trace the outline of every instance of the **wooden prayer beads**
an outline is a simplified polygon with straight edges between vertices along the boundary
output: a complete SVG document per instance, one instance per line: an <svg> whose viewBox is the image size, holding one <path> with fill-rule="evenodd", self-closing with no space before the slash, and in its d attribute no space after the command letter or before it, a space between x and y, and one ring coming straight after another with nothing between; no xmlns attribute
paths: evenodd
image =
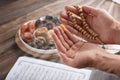
<svg viewBox="0 0 120 80"><path fill-rule="evenodd" d="M76 19L70 11L67 11L67 15L69 16L72 21L73 27L86 37L93 38L89 36L92 36L80 26L78 25Z"/></svg>
<svg viewBox="0 0 120 80"><path fill-rule="evenodd" d="M67 11L67 14L68 16L71 20L74 28L77 30L83 35L88 38L92 40L95 40L99 42L100 43L104 44L102 40L100 39L98 34L89 27L88 23L87 23L83 13L82 8L78 6L74 6L77 10L79 14L80 19L81 17L83 27L82 27L77 24L77 19L76 21L77 17L73 16L76 14L73 15L73 13L69 11Z"/></svg>
<svg viewBox="0 0 120 80"><path fill-rule="evenodd" d="M79 6L74 6L78 11L80 18L81 16L82 22L82 23L85 28L89 33L95 37L99 35L97 34L89 27L88 23L87 23L85 18L81 7Z"/></svg>

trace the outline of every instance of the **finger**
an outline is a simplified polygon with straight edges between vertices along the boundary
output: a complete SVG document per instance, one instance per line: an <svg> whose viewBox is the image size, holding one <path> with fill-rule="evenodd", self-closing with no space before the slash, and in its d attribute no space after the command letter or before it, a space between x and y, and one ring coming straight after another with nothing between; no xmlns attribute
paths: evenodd
<svg viewBox="0 0 120 80"><path fill-rule="evenodd" d="M66 20L62 18L60 18L61 23L66 24L64 25L69 25L65 27L72 33L76 35L80 34L79 33L77 30L72 27L73 26L71 22L69 22Z"/></svg>
<svg viewBox="0 0 120 80"><path fill-rule="evenodd" d="M61 30L61 33L64 33L62 34L67 36L64 31L63 29L65 29L65 26L64 25L60 25L62 26L58 28ZM69 58L73 58L72 57L70 53L73 53L71 52L73 51L69 52L71 50L68 50L66 54ZM71 43L73 44L68 44L70 45L70 49L74 44L73 45L74 42ZM70 39L66 40L68 39L64 39L67 41L69 40L72 41Z"/></svg>
<svg viewBox="0 0 120 80"><path fill-rule="evenodd" d="M60 18L61 23L66 24L64 25L74 26L71 24L73 23L61 17Z"/></svg>
<svg viewBox="0 0 120 80"><path fill-rule="evenodd" d="M71 33L75 34L76 36L79 36L79 38L85 39L83 39L89 41L89 42L93 42L96 43L96 41L95 40L92 40L88 38L83 35L83 36L81 32L78 31L70 26L67 25L66 27L69 32L67 33L69 35ZM74 38L71 37L71 39L75 40L74 43L76 43L78 39L77 40L75 40L76 38L73 36ZM81 39L80 40L81 40Z"/></svg>
<svg viewBox="0 0 120 80"><path fill-rule="evenodd" d="M52 33L52 37L55 43L56 47L58 50L59 51L65 53L66 53L66 49L61 43L61 42L55 33Z"/></svg>
<svg viewBox="0 0 120 80"><path fill-rule="evenodd" d="M59 29L61 32L65 41L69 44L70 48L73 44L74 43L70 40L61 27L59 27Z"/></svg>
<svg viewBox="0 0 120 80"><path fill-rule="evenodd" d="M98 12L98 10L99 9L88 6L83 6L82 8L85 13L90 14L94 14L92 15L97 16Z"/></svg>
<svg viewBox="0 0 120 80"><path fill-rule="evenodd" d="M67 16L66 12L62 12L60 15L60 17L65 19L68 20L69 20L68 16Z"/></svg>
<svg viewBox="0 0 120 80"><path fill-rule="evenodd" d="M66 6L65 9L67 11L69 11L77 15L79 15L79 13L75 7L71 6Z"/></svg>
<svg viewBox="0 0 120 80"><path fill-rule="evenodd" d="M73 6L66 6L65 9L67 11L69 11L77 15L78 17L80 14L77 9ZM87 15L83 10L84 16L86 19Z"/></svg>
<svg viewBox="0 0 120 80"><path fill-rule="evenodd" d="M66 29L64 29L64 31L70 40L75 43L79 41L79 40L75 38L71 32Z"/></svg>
<svg viewBox="0 0 120 80"><path fill-rule="evenodd" d="M80 34L79 33L77 30L72 27L68 25L65 27L72 33L76 35Z"/></svg>
<svg viewBox="0 0 120 80"><path fill-rule="evenodd" d="M72 33L78 36L83 38L88 41L93 42L97 42L95 40L91 40L88 38L82 35L82 33L70 26L73 26L71 22L69 20L69 22L66 20L62 18L61 19L60 18L61 22L67 24L65 25L69 25L65 27ZM92 24L91 25L92 18L93 16L90 16L86 19L91 26Z"/></svg>
<svg viewBox="0 0 120 80"><path fill-rule="evenodd" d="M73 28L71 22L69 22L66 20L62 18L60 18L61 22L69 26L66 26L66 27L69 31L77 36L81 37L88 41L96 43L96 41L95 40L91 40L82 35L80 32ZM89 23L91 26L91 22L88 21L92 21L90 20L92 16L91 15L88 19L87 17L87 20Z"/></svg>
<svg viewBox="0 0 120 80"><path fill-rule="evenodd" d="M77 36L82 36L82 34L80 34L80 32L75 29L72 27L71 28L72 24L70 22L68 25L67 20L63 19L61 19L61 22L69 26L66 26L66 30L67 28L71 33L76 35ZM64 32L63 34L65 34Z"/></svg>
<svg viewBox="0 0 120 80"><path fill-rule="evenodd" d="M71 22L72 22L72 19L69 17L68 16L66 13L67 12L62 12L60 15L60 17L65 19ZM78 25L81 25L82 23L81 19L76 17L75 18L76 20Z"/></svg>
<svg viewBox="0 0 120 80"><path fill-rule="evenodd" d="M62 44L67 50L70 48L68 44L63 37L63 36L59 29L58 28L54 28L54 30Z"/></svg>
<svg viewBox="0 0 120 80"><path fill-rule="evenodd" d="M85 40L89 41L89 42L97 43L96 40L92 40L82 35L83 34L72 27L68 25L66 27L67 30L71 33L77 36L80 38L84 39ZM81 39L80 39L81 40Z"/></svg>

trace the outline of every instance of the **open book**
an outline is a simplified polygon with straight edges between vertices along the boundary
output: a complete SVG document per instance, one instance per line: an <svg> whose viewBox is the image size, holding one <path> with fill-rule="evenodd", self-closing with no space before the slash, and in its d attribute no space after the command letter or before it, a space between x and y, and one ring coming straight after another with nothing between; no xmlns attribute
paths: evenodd
<svg viewBox="0 0 120 80"><path fill-rule="evenodd" d="M8 74L6 78L6 80L90 80L90 78L92 71L87 69L80 69L72 68L68 66L58 63L51 62L38 59L36 59L28 57L20 57L15 64Z"/></svg>

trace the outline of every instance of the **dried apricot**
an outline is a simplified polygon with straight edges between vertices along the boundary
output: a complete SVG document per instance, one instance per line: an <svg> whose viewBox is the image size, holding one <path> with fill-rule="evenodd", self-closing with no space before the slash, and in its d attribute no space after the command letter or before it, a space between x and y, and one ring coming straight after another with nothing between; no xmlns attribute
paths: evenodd
<svg viewBox="0 0 120 80"><path fill-rule="evenodd" d="M34 37L32 33L30 32L25 32L23 35L23 37L26 41L26 39L29 40L33 38Z"/></svg>
<svg viewBox="0 0 120 80"><path fill-rule="evenodd" d="M27 25L22 24L21 27L21 33L23 34L27 31L28 27Z"/></svg>
<svg viewBox="0 0 120 80"><path fill-rule="evenodd" d="M29 22L28 24L29 32L33 33L35 28L35 26L33 22Z"/></svg>

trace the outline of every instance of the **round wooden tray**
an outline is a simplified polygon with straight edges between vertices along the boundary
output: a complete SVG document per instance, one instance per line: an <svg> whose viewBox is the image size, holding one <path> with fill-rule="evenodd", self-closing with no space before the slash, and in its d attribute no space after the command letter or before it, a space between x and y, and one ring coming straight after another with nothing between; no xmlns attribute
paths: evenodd
<svg viewBox="0 0 120 80"><path fill-rule="evenodd" d="M49 54L39 53L35 53L37 52L32 51L24 46L24 44L20 41L19 36L17 31L15 39L16 43L20 49L27 53L28 54L32 55L34 57L44 59L50 59L57 58L60 57L56 54L58 53Z"/></svg>

